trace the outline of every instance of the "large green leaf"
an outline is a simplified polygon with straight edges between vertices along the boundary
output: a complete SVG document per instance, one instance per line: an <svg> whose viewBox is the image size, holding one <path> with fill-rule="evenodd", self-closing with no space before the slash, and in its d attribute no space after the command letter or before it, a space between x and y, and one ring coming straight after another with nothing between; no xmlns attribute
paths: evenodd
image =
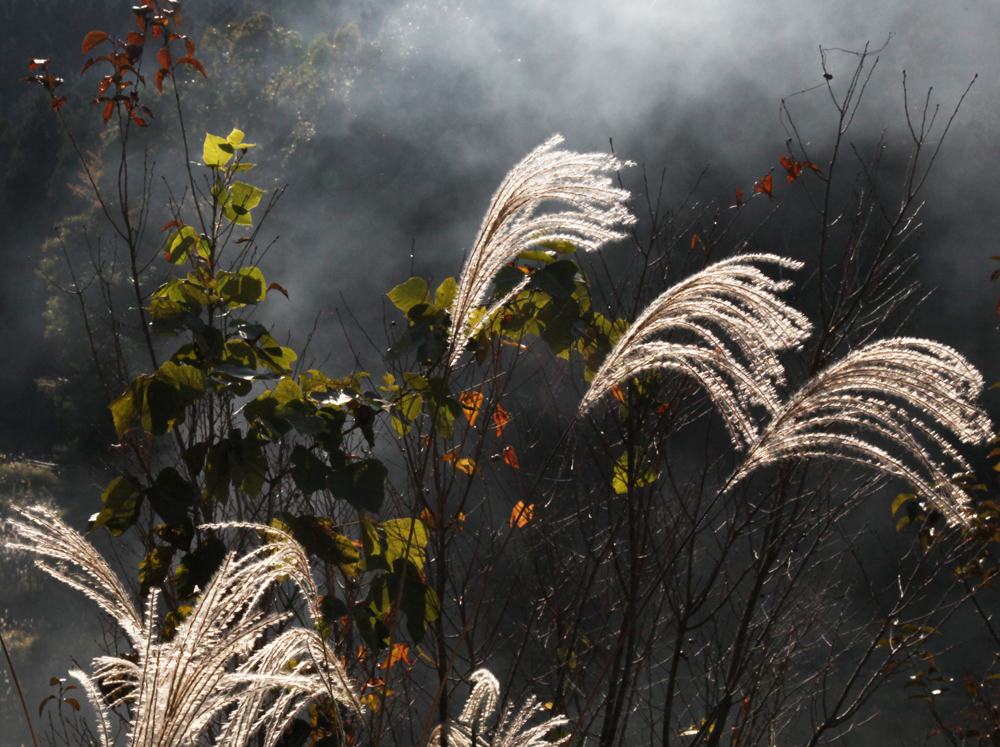
<svg viewBox="0 0 1000 747"><path fill-rule="evenodd" d="M100 512L92 516L88 524L88 533L104 526L115 536L123 534L135 521L145 493L145 489L137 479L127 473L113 479L102 495L103 508Z"/></svg>
<svg viewBox="0 0 1000 747"><path fill-rule="evenodd" d="M352 462L346 466L331 473L327 479L327 486L335 498L347 501L356 509L375 512L380 510L384 499L385 487L388 471L383 463L375 459L365 459L360 461Z"/></svg>
<svg viewBox="0 0 1000 747"><path fill-rule="evenodd" d="M405 313L418 304L426 303L430 301L428 286L424 278L414 277L392 289L387 295L394 305Z"/></svg>
<svg viewBox="0 0 1000 747"><path fill-rule="evenodd" d="M223 208L223 213L227 219L237 224L244 225L252 225L250 211L259 204L263 195L263 191L251 185L240 182L233 182L229 199Z"/></svg>

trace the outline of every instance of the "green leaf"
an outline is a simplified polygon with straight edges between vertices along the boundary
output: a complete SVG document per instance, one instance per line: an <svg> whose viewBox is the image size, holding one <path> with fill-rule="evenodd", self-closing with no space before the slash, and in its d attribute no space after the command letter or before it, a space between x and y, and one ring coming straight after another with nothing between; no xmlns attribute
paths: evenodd
<svg viewBox="0 0 1000 747"><path fill-rule="evenodd" d="M137 517L145 491L142 485L134 476L127 474L114 478L102 495L102 501L104 508L98 513L91 517L88 523L88 533L105 526L114 536L119 536L132 526Z"/></svg>
<svg viewBox="0 0 1000 747"><path fill-rule="evenodd" d="M916 498L915 494L910 494L900 493L892 503L891 510L892 515L894 516L902 505L908 501Z"/></svg>
<svg viewBox="0 0 1000 747"><path fill-rule="evenodd" d="M225 140L235 149L237 148L244 149L255 147L255 144L245 143L243 142L244 132L238 129L234 128Z"/></svg>
<svg viewBox="0 0 1000 747"><path fill-rule="evenodd" d="M384 555L389 565L394 565L397 560L406 560L410 562L419 570L423 569L426 559L425 549L428 542L429 536L426 526L419 519L391 519L378 525L385 534L386 540Z"/></svg>
<svg viewBox="0 0 1000 747"><path fill-rule="evenodd" d="M232 144L225 138L209 134L206 134L203 149L203 161L206 166L214 168L220 168L226 165L233 156L235 151Z"/></svg>
<svg viewBox="0 0 1000 747"><path fill-rule="evenodd" d="M649 467L645 451L641 449L633 449L631 470L629 466L629 452L622 453L614 467L613 488L616 494L624 494L629 491L630 483L633 488L641 488L655 481L658 475Z"/></svg>
<svg viewBox="0 0 1000 747"><path fill-rule="evenodd" d="M147 491L147 496L153 508L168 526L175 528L182 528L190 522L189 511L195 504L198 496L194 486L185 480L175 468L167 467L158 474L153 484Z"/></svg>
<svg viewBox="0 0 1000 747"><path fill-rule="evenodd" d="M221 298L231 309L264 301L266 297L266 281L262 272L256 267L241 268L237 273L222 272L218 273L218 291Z"/></svg>
<svg viewBox="0 0 1000 747"><path fill-rule="evenodd" d="M571 242L564 240L547 240L539 242L537 244L545 249L553 250L561 254L571 254L576 252L577 247Z"/></svg>
<svg viewBox="0 0 1000 747"><path fill-rule="evenodd" d="M199 545L194 552L187 554L180 562L174 576L177 593L181 597L188 597L194 594L197 586L203 590L221 564L227 552L225 544L218 538L210 537Z"/></svg>
<svg viewBox="0 0 1000 747"><path fill-rule="evenodd" d="M171 235L168 241L166 252L166 256L168 261L174 264L180 264L186 260L190 252L200 242L200 237L195 229L191 226L186 225L180 228Z"/></svg>
<svg viewBox="0 0 1000 747"><path fill-rule="evenodd" d="M138 377L132 381L127 391L110 404L115 427L119 439L130 429L133 416L140 410L145 397L145 389L151 377Z"/></svg>
<svg viewBox="0 0 1000 747"><path fill-rule="evenodd" d="M351 463L345 467L334 471L327 477L327 486L335 498L347 501L356 509L375 512L380 510L384 499L385 487L388 471L384 464L375 459L366 459Z"/></svg>
<svg viewBox="0 0 1000 747"><path fill-rule="evenodd" d="M259 204L263 195L263 191L251 185L240 182L234 182L230 191L231 199L223 206L223 213L225 217L234 223L241 225L252 225L250 211Z"/></svg>
<svg viewBox="0 0 1000 747"><path fill-rule="evenodd" d="M159 586L165 581L170 569L175 552L175 547L155 547L144 557L139 566L138 577L141 584L141 592L144 596L151 587Z"/></svg>
<svg viewBox="0 0 1000 747"><path fill-rule="evenodd" d="M394 305L405 313L418 304L426 303L430 301L428 286L425 280L417 276L392 289L387 295Z"/></svg>
<svg viewBox="0 0 1000 747"><path fill-rule="evenodd" d="M435 306L439 309L447 311L453 303L457 295L458 287L455 278L449 277L440 284L435 293L434 302Z"/></svg>
<svg viewBox="0 0 1000 747"><path fill-rule="evenodd" d="M539 290L555 298L569 298L576 289L576 278L579 268L574 262L567 260L560 260L532 273L530 277L529 288Z"/></svg>
<svg viewBox="0 0 1000 747"><path fill-rule="evenodd" d="M320 517L309 515L295 516L288 512L278 511L275 517L288 527L296 540L302 545L305 550L329 565L335 566L352 576L357 576L357 566L360 556L350 539L339 533L336 526L329 517Z"/></svg>
<svg viewBox="0 0 1000 747"><path fill-rule="evenodd" d="M304 495L308 496L317 491L325 488L327 477L331 470L327 465L302 444L298 444L292 449L291 460L291 474L296 486Z"/></svg>

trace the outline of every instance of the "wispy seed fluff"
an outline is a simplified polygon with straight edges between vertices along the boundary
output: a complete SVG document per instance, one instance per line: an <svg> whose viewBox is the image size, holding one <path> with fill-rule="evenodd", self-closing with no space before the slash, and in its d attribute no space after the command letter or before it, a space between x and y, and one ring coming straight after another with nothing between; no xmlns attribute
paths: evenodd
<svg viewBox="0 0 1000 747"><path fill-rule="evenodd" d="M500 692L500 683L488 669L479 669L472 674L473 689L459 718L437 726L430 736L427 747L440 747L445 741L443 732L447 732L447 744L456 747L556 747L570 739L568 734L556 739L548 739L550 732L568 725L568 719L561 715L553 716L534 726L529 726L531 719L544 708L534 696L529 697L518 710L508 703L496 725L491 727L488 722L495 712Z"/></svg>
<svg viewBox="0 0 1000 747"><path fill-rule="evenodd" d="M856 462L906 480L953 524L967 524L967 497L951 478L951 472L969 472L970 466L954 447L952 440L975 445L991 438L992 423L976 402L984 384L980 373L952 348L929 340L912 338L894 338L865 345L818 374L789 399L752 447L735 479L740 479L761 466L792 458L828 457Z"/></svg>
<svg viewBox="0 0 1000 747"><path fill-rule="evenodd" d="M609 154L576 152L555 149L564 139L557 134L525 157L507 176L493 197L478 236L463 268L451 312L452 323L449 364L456 365L468 340L477 333L495 311L523 288L523 284L507 297L493 304L474 326L471 321L472 314L486 300L497 272L520 252L541 241L561 239L589 252L625 236L618 227L634 223L635 219L625 206L629 191L614 187L608 175L628 165ZM558 212L538 213L540 206L548 202L564 203L568 208Z"/></svg>
<svg viewBox="0 0 1000 747"><path fill-rule="evenodd" d="M602 365L580 405L581 414L615 386L648 370L673 371L691 376L705 388L723 416L737 447L753 442L758 434L757 420L750 409L761 404L771 415L782 406L775 386L785 382L785 372L777 354L784 350L800 348L812 329L806 317L782 301L777 294L791 287L791 281L770 278L756 265L769 265L788 270L802 269L799 262L771 254L747 254L720 261L674 285L651 303L624 333ZM687 338L680 342L660 339L671 333Z"/></svg>
<svg viewBox="0 0 1000 747"><path fill-rule="evenodd" d="M216 747L274 746L293 717L315 698L326 696L359 713L363 710L338 656L314 629L286 626L291 613L271 614L261 609L261 599L272 586L290 578L306 598L306 606L315 623L320 608L305 551L289 535L269 527L250 525L219 525L211 528L247 526L267 536L269 542L239 558L230 552L170 641L161 639L157 626L158 590L152 590L147 598L144 617L140 618L121 582L93 546L44 507L19 510L20 519L7 522L16 538L11 547L28 550L59 563L54 567L38 561L39 567L85 593L120 624L137 654L135 660L118 657L97 657L93 677L77 669L70 673L82 683L98 716L97 730L101 747L113 747L110 709L126 704L130 727L128 738L129 747L172 747L212 743Z"/></svg>

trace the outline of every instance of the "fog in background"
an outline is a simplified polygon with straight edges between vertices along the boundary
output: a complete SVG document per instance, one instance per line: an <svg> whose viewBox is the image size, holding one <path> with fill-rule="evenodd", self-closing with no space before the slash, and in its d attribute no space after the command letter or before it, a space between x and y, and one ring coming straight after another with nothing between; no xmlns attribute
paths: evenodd
<svg viewBox="0 0 1000 747"><path fill-rule="evenodd" d="M653 184L666 169L665 204L679 203L709 166L694 200L730 205L737 187L749 197L754 181L775 168L775 191L784 184L778 161L788 136L779 118L780 99L824 83L819 48L850 50L881 47L889 37L849 140L868 156L883 130L895 164L903 163L908 151L901 73L906 69L911 108L921 107L928 88L941 108L937 133L975 73L980 76L962 107L928 186L916 274L930 293L907 332L939 339L967 354L990 382L1000 379L994 312L1000 289L989 285L1000 220L997 189L1000 2L912 0L905 3L760 1L669 2L661 0L387 2L201 3L189 2L195 34L233 14L261 8L308 40L356 22L363 40L379 45L376 65L356 78L346 108L315 131L315 155L300 151L298 157L323 161L319 185L298 182L294 157L284 173L257 171L249 181L273 189L287 182L289 188L264 233L281 237L262 265L268 278L288 288L291 302L275 296L266 305L267 320L300 346L318 313L319 326L311 351L331 376L345 374L355 365L345 340L350 339L368 370L379 371L377 355L350 321L348 308L380 347L385 292L413 273L441 278L458 273L492 193L512 165L555 132L574 150L614 150L638 165L622 174L625 186L640 191L644 166ZM50 422L33 384L57 355L41 337L44 296L30 264L59 211L50 206L26 214L7 205L0 256L4 291L0 343L10 356L0 375L0 450L48 458L47 440L30 429ZM837 120L824 89L789 101L814 162L823 167ZM791 254L809 262L801 218L778 210L759 249ZM209 121L188 123L196 142L205 130L220 134L244 125L244 111L213 111ZM38 647L31 676L70 667L59 639ZM841 93L858 60L845 52L826 53L834 93ZM101 478L78 481L80 515L99 501ZM25 58L3 58L5 78L26 76ZM93 610L82 605L61 620L71 629ZM29 709L49 692L41 681L29 686ZM8 93L0 117L10 120L20 99ZM269 149L269 132L247 131L247 140ZM22 737L2 730L1 744L19 744ZM770 206L761 197L750 206L763 217ZM624 245L602 250L613 256L630 250Z"/></svg>

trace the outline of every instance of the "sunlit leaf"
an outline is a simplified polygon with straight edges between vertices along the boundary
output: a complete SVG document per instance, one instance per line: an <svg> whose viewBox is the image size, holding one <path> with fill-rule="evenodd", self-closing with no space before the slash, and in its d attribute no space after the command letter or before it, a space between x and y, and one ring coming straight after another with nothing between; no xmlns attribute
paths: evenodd
<svg viewBox="0 0 1000 747"><path fill-rule="evenodd" d="M772 175L768 174L752 187L755 192L759 192L765 194L769 197L773 197L772 192Z"/></svg>
<svg viewBox="0 0 1000 747"><path fill-rule="evenodd" d="M512 446L506 446L503 452L503 459L508 465L515 469L520 469L519 462L515 451Z"/></svg>
<svg viewBox="0 0 1000 747"><path fill-rule="evenodd" d="M387 295L394 305L406 314L416 305L426 303L430 300L426 281L418 277L413 277L392 289Z"/></svg>
<svg viewBox="0 0 1000 747"><path fill-rule="evenodd" d="M110 39L110 37L106 32L95 30L87 34L83 40L81 54L86 54L92 49L99 44Z"/></svg>
<svg viewBox="0 0 1000 747"><path fill-rule="evenodd" d="M470 427L475 425L484 398L481 393L473 391L463 392L458 397Z"/></svg>
<svg viewBox="0 0 1000 747"><path fill-rule="evenodd" d="M498 404L494 413L493 419L494 423L494 427L498 436L502 435L503 432L512 417L509 414L502 406Z"/></svg>
<svg viewBox="0 0 1000 747"><path fill-rule="evenodd" d="M533 518L534 508L534 504L526 504L520 500L514 507L510 516L510 526L520 528L524 527Z"/></svg>

